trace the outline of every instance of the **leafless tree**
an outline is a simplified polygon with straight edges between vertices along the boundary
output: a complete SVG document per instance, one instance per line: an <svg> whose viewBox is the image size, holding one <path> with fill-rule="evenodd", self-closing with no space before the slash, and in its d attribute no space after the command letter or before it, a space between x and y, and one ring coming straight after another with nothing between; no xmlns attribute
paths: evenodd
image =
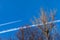
<svg viewBox="0 0 60 40"><path fill-rule="evenodd" d="M35 20L32 21L32 24L37 26L35 27L34 28L29 26L30 25L26 25L26 29L23 29L23 26L16 34L16 36L18 40L55 40L55 38L58 38L60 40L59 36L60 38L60 35L57 33L56 28L57 27L55 23L52 22L55 20L55 16L56 10L52 11L51 9L50 13L49 11L49 15L47 15L48 13L46 12L42 9L41 8L41 12L39 18L34 17ZM52 31L53 27L55 32L52 36L51 33L53 30ZM11 37L10 40L12 40ZM42 25L41 26L41 24L42 24Z"/></svg>

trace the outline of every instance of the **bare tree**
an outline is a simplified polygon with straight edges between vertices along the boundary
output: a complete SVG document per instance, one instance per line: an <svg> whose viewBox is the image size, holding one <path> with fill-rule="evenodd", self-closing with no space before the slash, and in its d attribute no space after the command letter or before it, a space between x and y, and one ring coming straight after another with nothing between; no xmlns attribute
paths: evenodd
<svg viewBox="0 0 60 40"><path fill-rule="evenodd" d="M35 20L32 21L32 24L37 26L33 28L28 25L26 25L26 29L23 29L23 27L17 32L17 36L16 36L18 40L55 40L55 38L58 38L59 40L60 35L57 33L56 28L56 24L52 22L55 20L55 16L56 10L52 11L52 9L49 13L49 15L47 15L47 11L46 13L42 8L41 10L41 16L40 14L39 18L34 17ZM52 31L53 27L55 32L52 36L51 33L53 30ZM41 26L41 24L42 24L42 25ZM36 28L36 29L35 30L35 28Z"/></svg>

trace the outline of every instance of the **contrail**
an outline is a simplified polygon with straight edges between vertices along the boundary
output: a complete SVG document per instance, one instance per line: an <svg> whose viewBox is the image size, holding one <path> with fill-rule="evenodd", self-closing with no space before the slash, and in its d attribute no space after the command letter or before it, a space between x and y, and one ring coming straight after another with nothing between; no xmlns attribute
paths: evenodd
<svg viewBox="0 0 60 40"><path fill-rule="evenodd" d="M21 22L23 20L18 20L16 21L9 22L1 24L0 25L0 26L4 26L10 24L16 23L17 22Z"/></svg>
<svg viewBox="0 0 60 40"><path fill-rule="evenodd" d="M24 28L22 29L28 28L25 26L23 27L13 28L8 30L0 31L0 34L10 32L18 30ZM45 24L55 23L60 22L60 20L54 20L56 21L52 21ZM35 25L30 25L29 27L33 27L38 25L39 24ZM44 25L42 24L41 24L39 25Z"/></svg>

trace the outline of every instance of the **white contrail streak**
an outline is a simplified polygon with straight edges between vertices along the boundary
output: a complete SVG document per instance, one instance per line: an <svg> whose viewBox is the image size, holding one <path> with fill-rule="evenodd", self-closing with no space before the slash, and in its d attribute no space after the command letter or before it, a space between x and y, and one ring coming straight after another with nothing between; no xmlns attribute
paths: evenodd
<svg viewBox="0 0 60 40"><path fill-rule="evenodd" d="M23 27L13 28L8 30L0 31L0 34L9 32L18 30L24 28L22 29L28 28L25 26ZM55 23L60 22L60 20L56 20L51 22L46 23L46 24ZM29 27L33 27L38 25L30 25ZM42 25L44 24L39 24Z"/></svg>
<svg viewBox="0 0 60 40"><path fill-rule="evenodd" d="M9 24L18 23L16 22L21 22L21 20L16 20L18 21L14 21L6 23L0 24L0 26L4 26Z"/></svg>

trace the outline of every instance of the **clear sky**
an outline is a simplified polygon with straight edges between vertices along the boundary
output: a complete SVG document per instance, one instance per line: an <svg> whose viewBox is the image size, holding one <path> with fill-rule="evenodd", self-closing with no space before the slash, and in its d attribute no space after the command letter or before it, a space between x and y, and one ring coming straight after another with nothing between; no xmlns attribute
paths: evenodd
<svg viewBox="0 0 60 40"><path fill-rule="evenodd" d="M40 10L41 7L45 9L45 10L50 9L55 9L56 7L57 10L56 19L60 19L60 0L0 0L0 24L1 24L9 22L19 20L23 20L20 22L8 25L2 26L0 27L0 31L12 28L18 27L26 24L30 24L30 19L34 17L32 16L37 16L39 14ZM0 35L5 37L6 36L11 36L9 35L15 32L9 32L11 33L0 34ZM58 28L59 28L59 27L58 26Z"/></svg>

